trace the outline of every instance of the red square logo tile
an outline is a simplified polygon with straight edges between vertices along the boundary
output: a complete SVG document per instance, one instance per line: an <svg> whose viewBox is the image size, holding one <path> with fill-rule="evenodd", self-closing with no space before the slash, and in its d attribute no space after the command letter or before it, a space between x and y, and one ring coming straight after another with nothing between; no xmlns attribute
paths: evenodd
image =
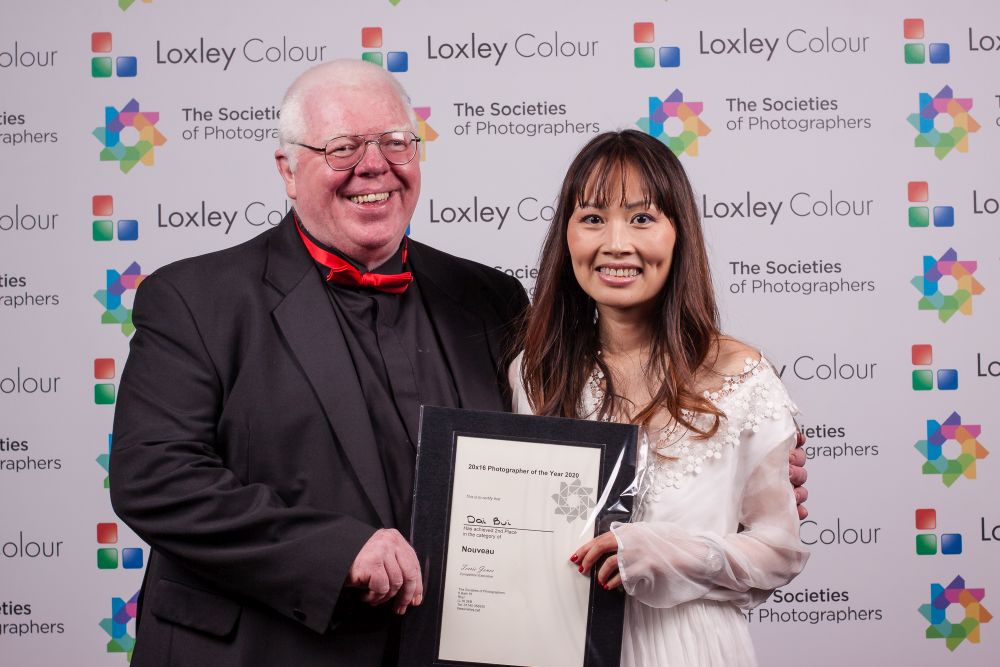
<svg viewBox="0 0 1000 667"><path fill-rule="evenodd" d="M115 544L118 540L118 528L117 524L113 522L107 523L98 523L96 527L97 529L97 541L101 544Z"/></svg>
<svg viewBox="0 0 1000 667"><path fill-rule="evenodd" d="M634 41L638 43L652 43L655 38L655 27L653 22L635 22L633 27L634 37Z"/></svg>
<svg viewBox="0 0 1000 667"><path fill-rule="evenodd" d="M925 181L910 181L908 184L908 201L913 202L927 202L929 197L929 192L928 183Z"/></svg>
<svg viewBox="0 0 1000 667"><path fill-rule="evenodd" d="M936 509L917 509L915 512L915 526L917 530L931 530L936 529Z"/></svg>
<svg viewBox="0 0 1000 667"><path fill-rule="evenodd" d="M361 33L362 47L367 48L380 48L383 42L382 27L363 27Z"/></svg>
<svg viewBox="0 0 1000 667"><path fill-rule="evenodd" d="M924 39L924 20L919 18L910 18L904 19L903 26L905 39Z"/></svg>
<svg viewBox="0 0 1000 667"><path fill-rule="evenodd" d="M91 46L92 52L99 53L108 53L112 51L112 32L93 32L91 38Z"/></svg>
<svg viewBox="0 0 1000 667"><path fill-rule="evenodd" d="M929 365L932 363L933 355L933 349L932 345L926 344L915 344L917 345L912 345L911 352L912 365Z"/></svg>
<svg viewBox="0 0 1000 667"><path fill-rule="evenodd" d="M92 197L92 212L94 216L109 216L113 214L113 197L109 195L96 195Z"/></svg>
<svg viewBox="0 0 1000 667"><path fill-rule="evenodd" d="M115 360L112 358L98 358L94 360L94 375L95 379L113 379L116 374Z"/></svg>

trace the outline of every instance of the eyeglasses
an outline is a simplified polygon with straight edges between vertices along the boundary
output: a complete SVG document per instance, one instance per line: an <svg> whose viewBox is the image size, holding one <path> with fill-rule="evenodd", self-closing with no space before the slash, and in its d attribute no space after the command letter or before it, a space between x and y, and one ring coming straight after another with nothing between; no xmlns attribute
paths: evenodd
<svg viewBox="0 0 1000 667"><path fill-rule="evenodd" d="M370 144L377 145L383 157L391 164L402 165L412 161L416 154L418 143L422 140L410 131L392 131L383 133L375 138L365 138L365 136L340 136L329 140L323 148L296 142L291 143L319 153L323 153L329 167L336 171L344 171L352 169L361 162Z"/></svg>

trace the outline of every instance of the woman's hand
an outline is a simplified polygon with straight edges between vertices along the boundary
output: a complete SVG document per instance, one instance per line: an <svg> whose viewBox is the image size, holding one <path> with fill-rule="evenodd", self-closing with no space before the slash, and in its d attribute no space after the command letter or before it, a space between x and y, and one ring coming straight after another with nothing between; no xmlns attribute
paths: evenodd
<svg viewBox="0 0 1000 667"><path fill-rule="evenodd" d="M610 532L606 532L579 547L569 559L572 563L577 564L580 572L586 576L594 565L606 554L611 554L604 562L596 573L598 582L606 589L610 590L621 585L621 578L619 573L617 552L618 546L615 536Z"/></svg>

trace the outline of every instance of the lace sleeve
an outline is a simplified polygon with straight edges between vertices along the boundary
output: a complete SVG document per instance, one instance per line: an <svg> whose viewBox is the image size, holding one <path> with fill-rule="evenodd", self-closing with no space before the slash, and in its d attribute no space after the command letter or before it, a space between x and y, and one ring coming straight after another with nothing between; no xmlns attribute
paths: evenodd
<svg viewBox="0 0 1000 667"><path fill-rule="evenodd" d="M751 463L739 504L739 521L745 530L723 535L711 532L693 532L671 522L643 522L613 525L612 529L617 539L619 564L626 592L645 604L655 607L669 607L698 598L731 602L743 608L752 607L766 599L766 592L787 583L804 568L808 555L799 538L797 512L788 476L787 456L795 441L795 431L790 410L783 408L768 419L751 419L744 423L753 425L744 431L740 446L759 451L760 455L743 459Z"/></svg>

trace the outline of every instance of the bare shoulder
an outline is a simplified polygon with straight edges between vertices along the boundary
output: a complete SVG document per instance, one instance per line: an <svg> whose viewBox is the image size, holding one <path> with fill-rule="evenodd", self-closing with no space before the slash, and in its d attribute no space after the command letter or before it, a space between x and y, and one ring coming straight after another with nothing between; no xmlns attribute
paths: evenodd
<svg viewBox="0 0 1000 667"><path fill-rule="evenodd" d="M757 365L762 360L760 351L741 341L728 336L719 336L707 360L706 367L710 370L708 375L727 377L739 376Z"/></svg>

